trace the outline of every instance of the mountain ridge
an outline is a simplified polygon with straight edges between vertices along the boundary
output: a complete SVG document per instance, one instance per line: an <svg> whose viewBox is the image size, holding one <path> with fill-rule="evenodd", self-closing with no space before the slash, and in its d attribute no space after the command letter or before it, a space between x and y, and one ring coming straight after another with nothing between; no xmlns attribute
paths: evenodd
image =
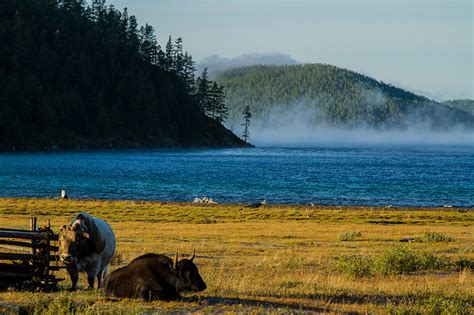
<svg viewBox="0 0 474 315"><path fill-rule="evenodd" d="M216 80L227 88L227 102L229 109L229 119L228 126L233 127L238 124L244 105L251 105L254 119L263 121L277 112L287 114L291 108L300 108L308 111L307 116L315 124L325 123L331 126L344 127L406 128L414 124L421 124L430 129L449 129L457 126L474 129L474 116L468 113L383 82L357 72L326 64L301 64L280 66L258 65L230 69L220 73Z"/></svg>

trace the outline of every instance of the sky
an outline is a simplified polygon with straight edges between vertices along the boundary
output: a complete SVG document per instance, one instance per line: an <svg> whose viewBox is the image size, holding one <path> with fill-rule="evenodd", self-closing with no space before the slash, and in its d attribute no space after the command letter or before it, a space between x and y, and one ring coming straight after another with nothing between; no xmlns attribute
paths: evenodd
<svg viewBox="0 0 474 315"><path fill-rule="evenodd" d="M473 0L251 0L108 0L107 4L112 4L118 9L128 8L129 13L136 16L140 24L149 23L154 27L161 45L165 46L168 36L183 38L184 48L198 61L210 55L218 54L224 57L234 57L247 53L269 53L274 52L286 54L301 62L331 64L359 72L437 100L464 98L474 99L474 79Z"/></svg>

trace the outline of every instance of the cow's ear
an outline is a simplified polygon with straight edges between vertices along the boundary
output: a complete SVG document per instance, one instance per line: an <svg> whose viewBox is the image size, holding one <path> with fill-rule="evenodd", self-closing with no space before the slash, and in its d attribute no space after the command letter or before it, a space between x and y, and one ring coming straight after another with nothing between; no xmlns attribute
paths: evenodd
<svg viewBox="0 0 474 315"><path fill-rule="evenodd" d="M176 270L177 270L178 260L178 254L177 252L174 260L173 263L173 269Z"/></svg>

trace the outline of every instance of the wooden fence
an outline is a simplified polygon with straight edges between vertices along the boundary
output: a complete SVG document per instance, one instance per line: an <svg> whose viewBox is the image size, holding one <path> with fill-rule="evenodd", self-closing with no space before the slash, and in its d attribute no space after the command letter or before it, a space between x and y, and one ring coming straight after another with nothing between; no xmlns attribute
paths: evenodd
<svg viewBox="0 0 474 315"><path fill-rule="evenodd" d="M65 268L59 264L59 257L56 253L60 250L53 242L58 242L58 235L51 230L49 219L47 226L38 228L37 225L37 218L30 218L30 230L24 230L0 228L0 289L5 289L9 287L14 287L18 289L39 290L47 291L56 289L58 282L64 280L56 277L53 272Z"/></svg>

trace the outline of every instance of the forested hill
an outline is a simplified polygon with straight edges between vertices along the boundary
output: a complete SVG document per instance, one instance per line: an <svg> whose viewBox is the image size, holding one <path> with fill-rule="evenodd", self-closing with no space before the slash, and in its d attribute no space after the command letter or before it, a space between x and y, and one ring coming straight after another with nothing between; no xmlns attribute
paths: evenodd
<svg viewBox="0 0 474 315"><path fill-rule="evenodd" d="M138 27L136 18L123 11L105 5L104 0L94 0L90 6L82 0L1 0L0 8L0 149L41 149L55 148L78 149L143 147L199 147L246 146L244 142L214 120L205 116L194 95L194 62L189 54L183 52L181 38L173 42L170 36L166 48L161 49L151 26Z"/></svg>
<svg viewBox="0 0 474 315"><path fill-rule="evenodd" d="M435 102L402 89L383 83L364 75L330 65L318 64L305 64L303 65L275 66L260 65L231 69L220 74L217 81L226 87L229 112L229 126L234 127L241 123L242 111L246 105L250 105L254 120L262 121L271 124L275 121L281 121L297 115L316 125L323 123L330 126L345 127L406 128L415 125L437 129L447 129L457 127L474 128L474 117L467 112Z"/></svg>
<svg viewBox="0 0 474 315"><path fill-rule="evenodd" d="M474 115L474 100L468 99L461 99L457 100L451 100L443 102L444 105L464 111L471 114L472 115Z"/></svg>

